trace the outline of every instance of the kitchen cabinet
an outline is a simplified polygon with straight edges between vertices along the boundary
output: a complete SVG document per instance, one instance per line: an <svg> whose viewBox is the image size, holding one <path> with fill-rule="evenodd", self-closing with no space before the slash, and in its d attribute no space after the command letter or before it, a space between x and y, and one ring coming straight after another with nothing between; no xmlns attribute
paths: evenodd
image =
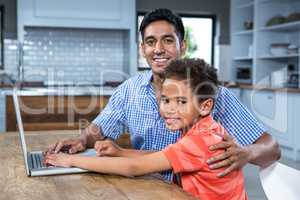
<svg viewBox="0 0 300 200"><path fill-rule="evenodd" d="M36 0L18 0L18 19L23 26L37 26L60 27L74 27L87 28L130 29L135 22L135 0L90 0L86 1L82 0L75 1L71 0L48 0L44 1Z"/></svg>
<svg viewBox="0 0 300 200"><path fill-rule="evenodd" d="M237 68L251 68L251 83L254 85L259 85L283 88L285 87L291 73L298 74L300 71L299 67L300 25L300 20L299 16L300 10L300 2L293 0L231 0L231 27L232 61L232 70L236 71ZM292 85L294 87L300 87L299 82ZM281 72L282 78L275 78ZM294 67L287 72L289 65ZM274 24L270 23L273 19ZM274 46L281 47L276 49ZM292 15L293 20L290 19Z"/></svg>
<svg viewBox="0 0 300 200"><path fill-rule="evenodd" d="M109 96L102 96L80 95L74 96L66 95L55 96L47 95L45 96L19 96L20 104L21 114L25 131L52 130L68 130L72 129L85 128L89 122L91 122L101 111L108 101ZM6 123L7 131L17 131L16 122L16 117L14 108L13 104L13 100L11 95L7 95L6 102Z"/></svg>
<svg viewBox="0 0 300 200"><path fill-rule="evenodd" d="M298 120L300 116L298 111L300 107L300 93L291 93L283 91L257 90L244 89L241 93L241 98L242 102L246 105L255 117L266 126L267 130L271 135L275 137L281 146L282 151L284 156L296 160L300 159L298 150L300 146L297 141L299 141L299 135L298 131L300 128Z"/></svg>
<svg viewBox="0 0 300 200"><path fill-rule="evenodd" d="M2 133L6 131L6 105L5 107L6 103L6 100L4 90L1 90L0 88L0 133Z"/></svg>
<svg viewBox="0 0 300 200"><path fill-rule="evenodd" d="M300 160L300 125L299 121L300 117L300 111L299 113L300 107L300 94L294 93L296 94L290 94L291 102L289 111L292 112L291 117L291 130L293 134L293 140L294 144L296 147L293 152L292 156L294 159L295 160Z"/></svg>
<svg viewBox="0 0 300 200"><path fill-rule="evenodd" d="M135 75L137 71L137 54L136 31L137 27L136 20L136 0L87 0L89 1L79 0L75 1L71 0L17 0L18 41L23 45L23 56L21 59L25 73L30 68L39 68L40 64L34 65L38 62L44 62L47 67L52 66L60 68L64 65L68 66L75 65L84 66L86 62L92 74L95 70L94 66L108 66L112 65L111 70L121 71L120 75L116 75L116 81L123 81L123 74L131 76ZM89 51L98 55L83 57L86 51L89 56ZM71 60L61 58L64 56L69 57L76 56ZM64 72L67 76L69 69L63 68ZM93 84L96 83L97 78L92 78ZM31 81L41 81L33 77ZM77 75L72 75L71 81L77 80L72 78ZM109 52L113 49L118 49L112 53ZM78 82L85 81L79 78ZM69 81L63 78L63 81L67 82ZM38 53L31 51L38 50ZM57 64L56 61L63 61ZM90 34L82 34L80 34L86 32ZM113 77L110 81L115 81ZM77 48L80 47L80 53ZM46 60L51 57L50 61ZM79 71L73 70L77 73ZM46 71L44 74L48 75ZM68 62L67 64L62 62Z"/></svg>
<svg viewBox="0 0 300 200"><path fill-rule="evenodd" d="M240 98L240 89L238 88L230 88L229 86L228 90L229 89L231 93L235 95L239 100Z"/></svg>

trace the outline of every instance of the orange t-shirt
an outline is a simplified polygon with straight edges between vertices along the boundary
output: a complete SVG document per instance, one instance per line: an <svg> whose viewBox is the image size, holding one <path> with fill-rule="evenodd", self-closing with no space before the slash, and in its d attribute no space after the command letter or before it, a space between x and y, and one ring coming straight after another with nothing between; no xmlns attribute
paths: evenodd
<svg viewBox="0 0 300 200"><path fill-rule="evenodd" d="M244 186L244 178L241 170L237 171L234 171L222 178L218 178L217 174L223 171L225 168L211 170L206 162L208 158L223 152L223 150L211 151L207 148L211 145L222 141L220 134L227 134L226 131L219 123L215 122L211 116L208 116L198 121L177 143L168 146L163 151L173 168L173 173L181 173L181 181L183 189L200 199L204 200L248 200Z"/></svg>

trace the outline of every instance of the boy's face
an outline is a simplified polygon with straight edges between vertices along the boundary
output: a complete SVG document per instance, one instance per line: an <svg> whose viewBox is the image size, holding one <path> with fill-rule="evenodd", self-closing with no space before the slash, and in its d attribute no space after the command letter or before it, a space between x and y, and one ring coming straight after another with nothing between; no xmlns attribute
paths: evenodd
<svg viewBox="0 0 300 200"><path fill-rule="evenodd" d="M176 130L184 129L192 125L199 120L199 104L196 95L194 95L186 80L179 81L174 79L166 79L162 85L162 89L160 103L160 112L165 121L167 128L173 131Z"/></svg>
<svg viewBox="0 0 300 200"><path fill-rule="evenodd" d="M163 20L159 20L161 21L156 21L151 23L145 28L144 33L144 39L141 45L141 50L147 62L151 67L154 74L161 74L164 70L171 60L181 57L185 52L185 43L183 40L181 43L175 31L174 26Z"/></svg>

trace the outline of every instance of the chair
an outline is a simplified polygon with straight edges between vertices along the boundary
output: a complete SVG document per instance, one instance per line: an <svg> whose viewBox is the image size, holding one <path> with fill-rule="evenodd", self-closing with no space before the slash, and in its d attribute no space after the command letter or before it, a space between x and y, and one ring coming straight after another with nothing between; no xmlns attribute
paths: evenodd
<svg viewBox="0 0 300 200"><path fill-rule="evenodd" d="M264 190L265 194L269 200L299 200L300 198L300 171L293 168L287 166L278 162L275 162L275 163L271 165L266 168L261 168L259 174L261 183Z"/></svg>

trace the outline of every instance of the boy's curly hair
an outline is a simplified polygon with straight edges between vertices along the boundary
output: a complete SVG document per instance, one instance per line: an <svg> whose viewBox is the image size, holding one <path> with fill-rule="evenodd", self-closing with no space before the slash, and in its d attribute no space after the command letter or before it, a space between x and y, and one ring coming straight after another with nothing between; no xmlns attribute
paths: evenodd
<svg viewBox="0 0 300 200"><path fill-rule="evenodd" d="M194 59L186 58L181 59L172 60L166 68L164 72L161 77L163 82L166 79L187 80L188 83L192 90L194 94L198 96L199 101L205 100L209 98L215 99L218 90L219 80L218 82L217 72L216 68L208 64L202 59L192 58Z"/></svg>

